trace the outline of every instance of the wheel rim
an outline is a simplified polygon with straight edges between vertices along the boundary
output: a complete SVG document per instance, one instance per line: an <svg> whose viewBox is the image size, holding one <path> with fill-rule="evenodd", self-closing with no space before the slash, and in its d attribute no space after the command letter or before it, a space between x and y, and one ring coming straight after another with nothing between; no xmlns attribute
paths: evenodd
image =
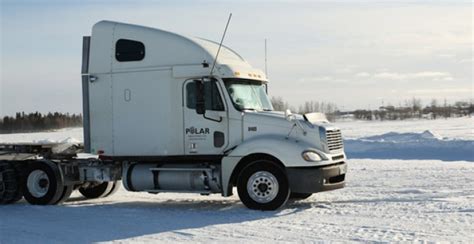
<svg viewBox="0 0 474 244"><path fill-rule="evenodd" d="M247 190L251 198L255 201L259 203L267 203L272 201L277 195L279 190L279 186L278 182L276 178L272 173L265 171L258 171L252 175L249 179L247 183Z"/></svg>
<svg viewBox="0 0 474 244"><path fill-rule="evenodd" d="M37 198L40 198L46 195L49 189L50 183L48 175L43 171L41 170L34 170L28 175L27 182L27 186L29 193L33 196Z"/></svg>

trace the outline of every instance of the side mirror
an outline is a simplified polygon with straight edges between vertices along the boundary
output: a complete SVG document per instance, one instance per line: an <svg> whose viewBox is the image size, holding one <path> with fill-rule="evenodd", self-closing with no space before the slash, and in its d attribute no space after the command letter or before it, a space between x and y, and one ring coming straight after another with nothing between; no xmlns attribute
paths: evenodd
<svg viewBox="0 0 474 244"><path fill-rule="evenodd" d="M199 114L205 114L205 108L204 89L204 84L202 80L194 80L195 87L196 103L196 113Z"/></svg>

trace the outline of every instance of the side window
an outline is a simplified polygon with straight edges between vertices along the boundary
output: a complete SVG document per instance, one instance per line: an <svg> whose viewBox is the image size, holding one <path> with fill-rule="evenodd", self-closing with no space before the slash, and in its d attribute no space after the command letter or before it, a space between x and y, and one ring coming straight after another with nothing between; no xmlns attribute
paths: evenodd
<svg viewBox="0 0 474 244"><path fill-rule="evenodd" d="M223 111L225 110L224 105L217 86L216 82L204 82L204 94L206 110ZM186 85L186 101L187 108L194 109L196 108L196 98L195 91L196 86L192 81Z"/></svg>
<svg viewBox="0 0 474 244"><path fill-rule="evenodd" d="M143 43L138 41L131 40L125 39L119 39L116 43L115 50L115 54L116 60L120 62L137 61L143 60L145 56L145 47Z"/></svg>

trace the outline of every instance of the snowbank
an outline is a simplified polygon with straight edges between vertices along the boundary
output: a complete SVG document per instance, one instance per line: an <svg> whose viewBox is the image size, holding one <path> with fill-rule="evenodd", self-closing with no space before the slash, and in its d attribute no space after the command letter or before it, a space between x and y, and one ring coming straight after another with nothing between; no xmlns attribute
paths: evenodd
<svg viewBox="0 0 474 244"><path fill-rule="evenodd" d="M59 130L46 132L24 133L4 134L0 134L0 143L52 143L81 143L83 140L83 128L66 128Z"/></svg>
<svg viewBox="0 0 474 244"><path fill-rule="evenodd" d="M441 119L433 120L419 119L415 120L383 121L362 121L358 120L350 121L337 121L336 124L342 130L343 134L346 139L357 139L363 137L385 134L385 133L392 132L406 133L411 132L421 132L427 130L438 134L445 138L468 140L474 140L474 117L463 117L459 118Z"/></svg>
<svg viewBox="0 0 474 244"><path fill-rule="evenodd" d="M444 138L431 131L427 130L421 133L408 132L406 133L391 132L379 135L364 137L357 139L348 139L344 140L346 154L350 158L365 158L388 159L437 159L447 161L465 160L466 161L474 161L474 140L465 140Z"/></svg>

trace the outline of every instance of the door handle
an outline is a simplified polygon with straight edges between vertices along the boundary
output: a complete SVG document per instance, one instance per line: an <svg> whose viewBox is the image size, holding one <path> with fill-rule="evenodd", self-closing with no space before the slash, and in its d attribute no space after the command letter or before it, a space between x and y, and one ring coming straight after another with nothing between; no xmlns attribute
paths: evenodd
<svg viewBox="0 0 474 244"><path fill-rule="evenodd" d="M89 75L89 81L92 83L98 80L98 77L91 75Z"/></svg>

